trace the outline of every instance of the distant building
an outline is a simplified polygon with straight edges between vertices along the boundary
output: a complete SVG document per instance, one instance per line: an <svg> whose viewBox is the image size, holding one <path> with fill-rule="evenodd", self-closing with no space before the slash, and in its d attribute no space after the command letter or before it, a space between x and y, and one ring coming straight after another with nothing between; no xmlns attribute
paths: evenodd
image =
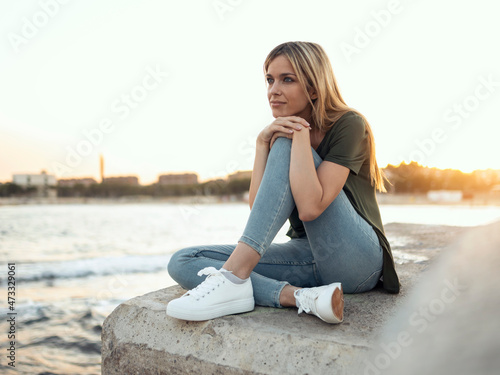
<svg viewBox="0 0 500 375"><path fill-rule="evenodd" d="M105 184L127 185L133 186L137 186L139 185L139 181L137 177L135 176L118 176L116 177L104 177L103 182Z"/></svg>
<svg viewBox="0 0 500 375"><path fill-rule="evenodd" d="M185 185L198 184L198 175L194 173L172 173L170 174L160 175L158 181L159 185Z"/></svg>
<svg viewBox="0 0 500 375"><path fill-rule="evenodd" d="M57 182L55 175L49 175L45 172L47 171L43 171L39 174L13 174L13 183L19 185L23 187L44 187L55 186Z"/></svg>
<svg viewBox="0 0 500 375"><path fill-rule="evenodd" d="M20 186L24 188L35 188L35 195L41 197L56 197L56 191L54 188L57 183L56 177L54 175L50 175L45 171L43 171L39 174L13 174L13 183Z"/></svg>
<svg viewBox="0 0 500 375"><path fill-rule="evenodd" d="M92 178L74 178L70 179L61 179L56 182L58 182L58 186L69 187L73 187L76 185L82 185L87 187L91 185L97 184L96 180Z"/></svg>
<svg viewBox="0 0 500 375"><path fill-rule="evenodd" d="M238 171L227 176L228 181L238 180L245 179L250 179L252 175L252 171L250 170L246 170L248 171Z"/></svg>

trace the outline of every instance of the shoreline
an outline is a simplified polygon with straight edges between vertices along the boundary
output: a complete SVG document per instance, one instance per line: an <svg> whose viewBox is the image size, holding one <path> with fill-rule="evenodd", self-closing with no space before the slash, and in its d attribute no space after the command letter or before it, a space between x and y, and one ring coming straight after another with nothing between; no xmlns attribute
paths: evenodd
<svg viewBox="0 0 500 375"><path fill-rule="evenodd" d="M192 196L170 197L132 196L128 196L117 198L75 197L0 197L0 206L33 205L56 205L79 204L147 204L155 203L190 204L239 203L247 203L247 200L235 195L228 196ZM458 202L438 202L428 199L426 194L377 194L377 200L380 205L412 205L455 206L473 207L496 206L500 206L500 196L495 196L484 194L479 194L470 199L464 199Z"/></svg>

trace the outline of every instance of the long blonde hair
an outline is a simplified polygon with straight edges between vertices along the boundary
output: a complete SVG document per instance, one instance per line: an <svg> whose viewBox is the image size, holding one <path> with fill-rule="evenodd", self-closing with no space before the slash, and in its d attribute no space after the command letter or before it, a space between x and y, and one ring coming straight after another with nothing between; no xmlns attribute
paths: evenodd
<svg viewBox="0 0 500 375"><path fill-rule="evenodd" d="M370 126L366 118L356 110L347 106L340 93L329 58L321 46L315 43L298 41L280 44L269 53L264 63L264 73L266 73L272 60L277 57L283 55L288 58L297 76L298 80L307 96L312 107L312 118L314 124L321 132L325 132L333 126L338 119L351 110L362 117L365 123L370 149L370 177L372 186L382 192L386 192L383 174L378 166L376 158L374 137ZM311 88L316 92L317 98L312 100L308 93Z"/></svg>

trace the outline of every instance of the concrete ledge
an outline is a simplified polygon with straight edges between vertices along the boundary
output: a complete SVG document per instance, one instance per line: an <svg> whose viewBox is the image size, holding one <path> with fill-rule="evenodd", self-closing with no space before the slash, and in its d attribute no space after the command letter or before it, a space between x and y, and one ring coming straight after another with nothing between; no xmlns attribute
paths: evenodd
<svg viewBox="0 0 500 375"><path fill-rule="evenodd" d="M167 317L165 311L168 302L185 292L178 286L156 291L130 300L117 307L104 322L102 334L102 373L106 375L117 374L281 374L353 374L352 368L359 368L360 361L372 352L383 326L405 299L405 295L427 265L427 260L396 265L403 285L401 295L391 295L380 289L361 294L345 296L345 322L340 325L328 325L315 317L305 314L297 315L297 309L279 309L258 307L250 313L228 316L205 322L186 322ZM394 225L389 227L393 234L405 233L410 239L401 247L405 254L416 255L436 251L447 243L444 239L458 233L460 229L449 227Z"/></svg>
<svg viewBox="0 0 500 375"><path fill-rule="evenodd" d="M181 295L185 291L176 286L150 293L121 304L106 320L103 327L103 374L129 374L137 372L143 374L205 374L213 372L220 374L290 374L299 372L322 373L349 369L359 357L370 349L373 335L381 326L387 315L393 312L398 297L378 290L360 295L346 295L345 323L338 325L327 325L315 317L305 314L298 316L296 309L279 309L258 307L249 313L224 317L207 322L186 322L166 317L165 310L168 301Z"/></svg>

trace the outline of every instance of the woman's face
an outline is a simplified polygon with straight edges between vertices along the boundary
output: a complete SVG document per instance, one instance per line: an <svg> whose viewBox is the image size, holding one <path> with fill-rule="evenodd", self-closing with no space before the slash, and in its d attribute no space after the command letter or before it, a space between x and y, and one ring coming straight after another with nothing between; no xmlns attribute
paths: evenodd
<svg viewBox="0 0 500 375"><path fill-rule="evenodd" d="M290 62L286 56L280 55L273 59L269 65L266 75L268 87L267 93L272 112L273 117L296 116L301 117L309 121L311 117L311 113L312 107L297 78ZM311 98L315 99L316 95L312 93Z"/></svg>

